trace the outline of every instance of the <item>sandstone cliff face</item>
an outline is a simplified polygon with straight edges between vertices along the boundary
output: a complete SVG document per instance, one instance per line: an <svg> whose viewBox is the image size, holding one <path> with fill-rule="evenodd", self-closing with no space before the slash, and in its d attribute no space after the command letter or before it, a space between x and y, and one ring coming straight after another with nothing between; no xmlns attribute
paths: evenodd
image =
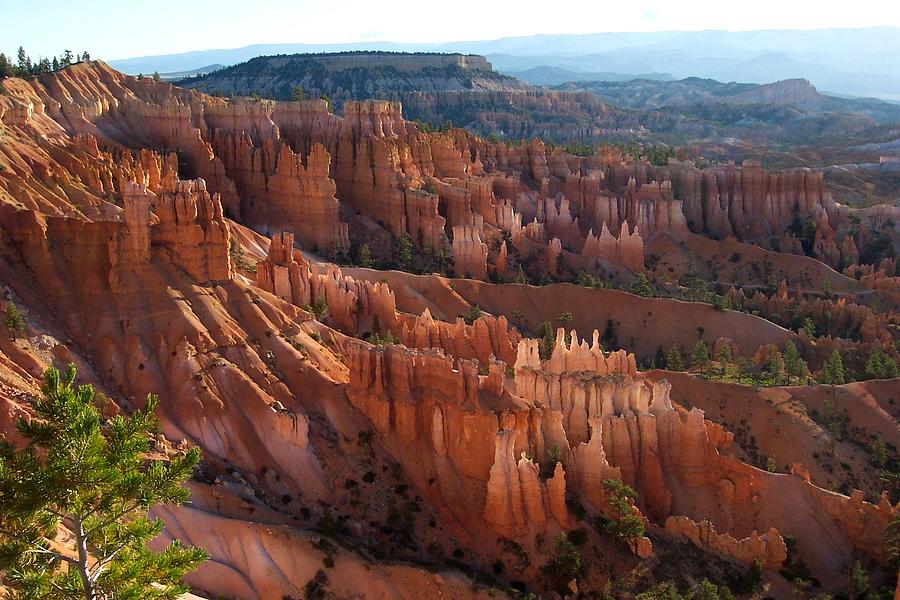
<svg viewBox="0 0 900 600"><path fill-rule="evenodd" d="M400 326L398 335L401 342L409 348L440 348L450 355L458 358L475 359L482 365L489 365L494 358L509 364L514 361L521 336L514 328L510 329L508 322L504 316L496 317L484 315L474 321L471 325L467 325L462 318L457 318L453 324L433 319L427 308L420 316L399 314Z"/></svg>
<svg viewBox="0 0 900 600"><path fill-rule="evenodd" d="M338 215L339 203L335 197L336 187L330 176L330 156L321 144L314 144L306 158L306 165L285 143L268 140L260 147L256 147L246 134L236 135L217 133L213 139L216 154L221 157L241 196L240 218L249 225L264 229L277 223L293 232L309 246L324 250L346 250L349 246L348 227L341 222Z"/></svg>
<svg viewBox="0 0 900 600"><path fill-rule="evenodd" d="M728 535L718 534L708 520L697 524L686 517L669 517L665 520L665 530L671 534L685 537L698 547L709 549L717 553L735 558L746 564L752 564L755 560L759 560L764 569L779 569L787 558L787 548L782 538L774 528L760 537L755 531L749 537L737 540Z"/></svg>
<svg viewBox="0 0 900 600"><path fill-rule="evenodd" d="M831 494L797 478L791 479L790 501L774 491L785 487L784 479L746 465L730 456L731 434L705 419L701 410L681 412L672 405L667 382L647 383L635 369L633 355L602 353L595 337L593 346L576 340L567 346L561 331L551 359L541 362L535 341L521 341L517 353L514 389L502 383L502 364L480 377L472 364L430 352L415 353L401 348L375 349L354 348L351 354L351 399L391 442L396 458L421 478L438 480L441 500L464 526L476 528L475 517L462 506L460 493L483 504L482 518L496 533L515 538L547 526L556 488L564 487L601 512L606 508L602 480L619 477L639 491L641 509L660 524L671 516L684 515L668 524L669 532L702 541L709 549L747 563L757 560L775 569L787 555L779 531L808 527L810 536L839 536L843 553L854 547L879 555L885 521L899 509L886 505L879 507ZM549 447L559 448L559 464L552 478L541 484L536 457L546 456ZM823 510L832 518L815 526L796 508L798 502L815 512ZM819 564L839 559L831 551L810 549L809 556ZM437 456L424 465L410 463L414 454L420 462L426 451ZM753 508L764 497L770 512L763 516ZM563 528L569 519L557 513L552 519ZM565 487L555 482L560 474L565 475ZM464 438L469 452L456 445ZM412 448L420 448L407 459L403 456ZM693 523L709 516L711 524ZM761 539L753 530L767 531Z"/></svg>
<svg viewBox="0 0 900 600"><path fill-rule="evenodd" d="M609 264L637 272L643 268L641 239L662 232L673 234L690 230L721 238L731 236L768 245L797 220L815 222L814 255L834 265L858 255L852 239L837 232L846 215L825 190L821 173L807 171L767 172L756 163L698 169L688 162L661 167L625 162L608 152L584 158L570 156L536 141L512 147L486 142L465 133L425 134L403 120L398 103L385 101L347 101L341 118L330 113L324 101L281 103L220 100L154 82L129 79L103 66L80 65L49 81L13 86L4 111L10 124L92 135L104 145L119 144L181 149L182 169L205 179L211 191L220 193L225 210L261 231L289 229L305 244L320 250L347 249L350 234L338 211L343 202L371 222L381 223L395 238L407 234L418 248L438 252L455 227L477 226L484 241L497 229L513 234L516 211L526 223L535 218L545 231L532 237L544 246L557 237L573 268L609 272ZM474 231L463 237L462 272L485 278ZM514 243L522 259L543 250ZM620 233L614 244L604 229ZM63 99L75 101L73 110Z"/></svg>
<svg viewBox="0 0 900 600"><path fill-rule="evenodd" d="M289 233L282 233L272 238L266 259L257 264L256 282L259 287L301 308L322 303L327 309L327 319L338 329L353 336L367 332L385 332L397 329L397 316L394 296L387 284L377 282L361 281L342 275L339 269L331 266L320 273L316 266L308 263L294 247L294 237Z"/></svg>
<svg viewBox="0 0 900 600"><path fill-rule="evenodd" d="M472 226L459 226L453 228L453 245L454 271L458 274L470 278L485 279L487 275L487 262L488 248L483 242L479 228Z"/></svg>

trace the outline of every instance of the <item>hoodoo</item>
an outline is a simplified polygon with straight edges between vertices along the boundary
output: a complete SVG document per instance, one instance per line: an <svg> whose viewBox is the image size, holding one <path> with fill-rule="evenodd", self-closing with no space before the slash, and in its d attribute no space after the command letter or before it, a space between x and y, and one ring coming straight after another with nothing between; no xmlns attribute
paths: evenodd
<svg viewBox="0 0 900 600"><path fill-rule="evenodd" d="M41 394L60 395L44 371L77 364L80 382L94 386L98 417L111 435L155 393L160 429L147 440L146 459L170 462L196 447L203 453L188 482L190 504L151 506L162 527L154 551L175 540L204 548L209 557L183 579L199 598L332 598L651 597L699 597L712 586L720 597L786 597L811 592L861 598L862 586L883 598L895 589L900 500L897 491L900 292L891 206L851 206L822 169L764 168L758 159L712 160L696 149L648 142L673 117L663 110L613 109L587 91L547 90L495 72L486 58L462 54L340 53L258 59L172 85L160 77L133 77L89 59L0 79L0 311L0 435L15 448L24 445ZM726 100L761 119L749 97L784 107L818 100L817 92L799 83L779 90L732 89L704 109L718 115ZM85 523L67 518L42 525L49 548L82 539ZM423 115L444 114L448 107L492 130L433 125ZM0 493L0 544L21 507ZM628 133L642 143L594 144L601 131L613 141ZM0 590L19 590L20 580L0 570ZM369 79L366 98L346 73Z"/></svg>

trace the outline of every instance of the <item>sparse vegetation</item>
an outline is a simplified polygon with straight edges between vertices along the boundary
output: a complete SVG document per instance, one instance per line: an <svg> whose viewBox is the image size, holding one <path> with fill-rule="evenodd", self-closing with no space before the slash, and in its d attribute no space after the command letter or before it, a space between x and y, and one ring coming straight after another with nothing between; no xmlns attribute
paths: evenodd
<svg viewBox="0 0 900 600"><path fill-rule="evenodd" d="M158 553L146 546L162 530L162 521L148 518L147 511L157 503L182 504L190 495L182 485L201 458L197 447L167 461L145 459L158 423L154 415L159 399L148 395L145 406L130 417L117 416L105 421L94 406L95 394L91 385L75 386L76 370L71 364L63 374L52 368L45 373L42 395L32 406L39 419L20 419L16 426L28 445L19 451L5 441L0 448L0 568L4 573L4 582L24 598L153 598L174 600L189 589L179 579L206 559L204 551L174 542ZM62 540L56 535L62 525L72 533Z"/></svg>
<svg viewBox="0 0 900 600"><path fill-rule="evenodd" d="M622 543L632 543L644 535L645 529L644 523L638 511L632 503L637 497L637 492L619 479L608 479L603 481L604 490L607 497L607 503L612 514L612 519L605 525L604 532Z"/></svg>
<svg viewBox="0 0 900 600"><path fill-rule="evenodd" d="M5 307L3 317L5 326L9 335L14 339L18 338L25 332L26 324L24 316L13 301L9 301Z"/></svg>

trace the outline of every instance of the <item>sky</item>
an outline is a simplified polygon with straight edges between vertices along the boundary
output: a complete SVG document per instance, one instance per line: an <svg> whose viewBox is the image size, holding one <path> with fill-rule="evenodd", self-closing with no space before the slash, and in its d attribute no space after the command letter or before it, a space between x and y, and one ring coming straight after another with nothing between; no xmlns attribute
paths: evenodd
<svg viewBox="0 0 900 600"><path fill-rule="evenodd" d="M79 54L86 49L95 58L107 60L208 49L235 48L258 43L335 43L369 41L425 42L485 40L502 37L544 34L677 30L705 30L802 29L900 25L900 2L893 0L855 0L852 5L834 0L755 0L751 2L726 2L722 0L612 0L567 0L563 3L544 0L447 0L437 3L426 0L331 0L326 2L306 0L42 0L38 1L0 0L0 51L12 56L21 44L33 58L57 55L67 48Z"/></svg>

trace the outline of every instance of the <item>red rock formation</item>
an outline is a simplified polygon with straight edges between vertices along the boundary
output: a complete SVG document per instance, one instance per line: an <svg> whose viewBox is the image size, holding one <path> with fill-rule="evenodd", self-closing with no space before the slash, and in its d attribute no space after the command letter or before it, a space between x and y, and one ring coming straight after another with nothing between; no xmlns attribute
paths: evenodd
<svg viewBox="0 0 900 600"><path fill-rule="evenodd" d="M467 225L453 227L453 239L452 244L454 264L454 273L470 278L483 279L487 278L487 261L488 249L482 238L480 227Z"/></svg>
<svg viewBox="0 0 900 600"><path fill-rule="evenodd" d="M300 253L294 249L294 236L286 232L276 236L272 239L266 259L257 264L256 281L259 286L286 301L301 307L324 302L327 307L328 318L338 329L353 335L369 332L387 332L397 328L397 319L394 295L386 283L363 281L357 281L350 277L343 276L338 268L328 267L323 274L313 265L305 261Z"/></svg>
<svg viewBox="0 0 900 600"><path fill-rule="evenodd" d="M441 348L454 357L468 359L477 359L481 365L491 365L492 357L509 364L515 361L518 344L521 337L515 329L510 330L506 318L502 316L496 318L486 315L475 320L472 325L466 325L462 318L458 318L454 323L435 321L427 309L420 316L414 317L400 313L400 327L398 335L404 345L411 348Z"/></svg>
<svg viewBox="0 0 900 600"><path fill-rule="evenodd" d="M161 255L165 261L176 265L185 270L194 279L201 282L232 279L233 271L229 253L229 231L223 220L221 201L217 195L211 196L206 190L205 180L199 179L195 181L181 181L177 183L174 193L163 192L149 199L149 205L159 220L150 230L150 242L154 255ZM140 219L136 225L126 221L128 233L143 239L144 215L136 215ZM126 203L140 202L126 191ZM126 220L132 212L126 209Z"/></svg>
<svg viewBox="0 0 900 600"><path fill-rule="evenodd" d="M627 223L623 222L617 239L612 236L604 223L599 237L594 236L593 231L589 233L581 252L581 256L603 259L613 263L623 265L634 272L642 272L644 263L643 256L643 241L638 231L630 232Z"/></svg>
<svg viewBox="0 0 900 600"><path fill-rule="evenodd" d="M760 537L754 530L749 537L738 540L727 534L719 534L708 520L697 523L686 517L669 516L665 522L665 530L670 534L687 538L696 546L737 560L749 565L758 560L763 568L776 570L781 568L787 557L787 548L781 535L773 528Z"/></svg>
<svg viewBox="0 0 900 600"><path fill-rule="evenodd" d="M244 133L237 135L226 134L217 129L212 142L217 155L222 159L241 196L239 211L241 219L248 225L263 229L276 223L294 233L308 245L327 252L335 248L345 251L349 246L347 224L341 223L338 215L339 203L335 197L336 189L335 183L329 175L331 157L321 144L313 144L304 164L288 145L279 141L266 140L261 146L255 146L250 136Z"/></svg>

